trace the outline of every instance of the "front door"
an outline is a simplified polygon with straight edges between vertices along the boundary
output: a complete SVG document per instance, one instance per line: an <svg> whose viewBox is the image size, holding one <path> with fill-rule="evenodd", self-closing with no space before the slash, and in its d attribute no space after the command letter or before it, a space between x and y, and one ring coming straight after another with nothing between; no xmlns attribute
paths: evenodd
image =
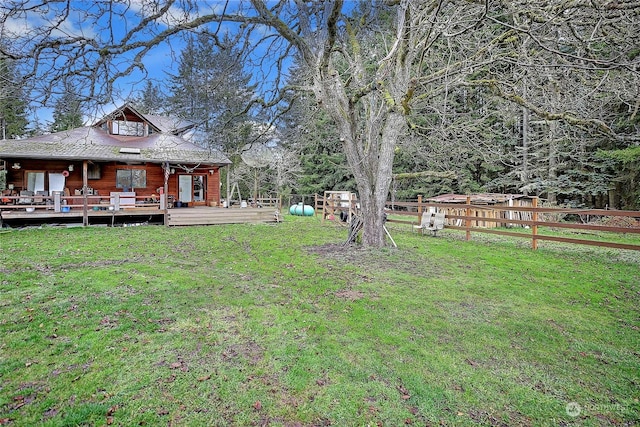
<svg viewBox="0 0 640 427"><path fill-rule="evenodd" d="M206 192L205 194L206 186L206 175L193 175L193 197L194 205L201 205L201 206L206 204Z"/></svg>
<svg viewBox="0 0 640 427"><path fill-rule="evenodd" d="M179 175L178 179L179 189L179 201L195 205L206 205L206 175L202 174L203 175Z"/></svg>
<svg viewBox="0 0 640 427"><path fill-rule="evenodd" d="M179 175L178 178L179 189L178 200L183 203L192 203L192 177L189 175Z"/></svg>

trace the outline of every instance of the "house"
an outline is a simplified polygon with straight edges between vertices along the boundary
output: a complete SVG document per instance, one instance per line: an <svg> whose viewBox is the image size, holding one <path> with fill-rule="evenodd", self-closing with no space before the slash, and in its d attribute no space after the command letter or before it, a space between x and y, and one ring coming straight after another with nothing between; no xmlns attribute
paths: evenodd
<svg viewBox="0 0 640 427"><path fill-rule="evenodd" d="M220 168L232 163L223 153L215 149L199 147L183 137L195 126L190 122L141 113L130 105L125 105L90 126L19 140L0 140L0 174L4 174L4 188L0 197L0 209L5 215L9 208L28 206L32 212L66 213L71 210L83 212L86 220L87 213L145 207L163 211L174 206L218 206L220 202Z"/></svg>

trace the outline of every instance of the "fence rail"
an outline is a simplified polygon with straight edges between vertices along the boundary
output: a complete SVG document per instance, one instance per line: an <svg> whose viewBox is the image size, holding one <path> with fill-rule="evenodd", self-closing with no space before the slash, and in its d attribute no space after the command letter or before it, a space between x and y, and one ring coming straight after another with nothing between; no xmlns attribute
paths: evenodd
<svg viewBox="0 0 640 427"><path fill-rule="evenodd" d="M640 250L640 244L617 243L585 238L575 238L540 234L541 228L629 234L640 234L640 211L631 211L596 209L580 209L557 207L539 207L537 198L532 198L532 206L477 205L472 203L469 196L465 203L425 203L420 196L417 201L399 202L387 202L388 213L398 216L408 217L405 219L387 218L389 223L413 225L420 224L423 211L444 211L446 215L445 228L466 231L466 240L470 240L473 233L482 233L530 239L533 249L537 249L539 241L548 241L632 250ZM316 195L316 206L323 206L327 203L320 195ZM580 218L580 221L559 221L563 217ZM599 224L592 222L594 218L609 218L607 222L603 221ZM520 229L524 231L510 231L503 228ZM350 202L357 204L357 199Z"/></svg>

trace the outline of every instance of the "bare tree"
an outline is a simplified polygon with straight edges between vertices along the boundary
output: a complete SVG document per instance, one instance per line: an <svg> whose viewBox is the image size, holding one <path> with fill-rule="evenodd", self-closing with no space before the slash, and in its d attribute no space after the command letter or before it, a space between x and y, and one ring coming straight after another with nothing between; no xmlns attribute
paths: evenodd
<svg viewBox="0 0 640 427"><path fill-rule="evenodd" d="M253 99L253 105L272 108L273 115L291 90L312 90L319 106L329 114L337 126L347 160L355 178L364 216L363 245L383 246L383 212L390 185L395 150L407 134L408 125L415 125L415 116L454 87L466 85L487 87L496 95L526 108L545 120L560 121L615 137L615 130L601 118L568 109L556 111L523 96L511 69L562 67L593 73L609 72L613 76L638 75L639 6L634 2L614 1L605 3L586 1L563 2L435 0L377 0L355 4L342 1L290 1L238 0L214 3L179 0L68 2L45 2L35 5L16 0L0 5L0 55L27 63L24 75L31 79L42 99L47 99L68 80L84 88L88 97L104 101L113 98L114 83L121 77L146 71L142 60L161 44L175 43L178 35L194 31L205 33L216 40L219 34L236 31L246 64L263 73L262 97ZM309 86L294 88L286 84L287 65L294 54L299 56L309 72ZM523 60L514 51L523 37L531 40L533 48L522 52L536 56L536 61ZM552 58L566 58L562 64ZM632 99L622 101L632 107Z"/></svg>

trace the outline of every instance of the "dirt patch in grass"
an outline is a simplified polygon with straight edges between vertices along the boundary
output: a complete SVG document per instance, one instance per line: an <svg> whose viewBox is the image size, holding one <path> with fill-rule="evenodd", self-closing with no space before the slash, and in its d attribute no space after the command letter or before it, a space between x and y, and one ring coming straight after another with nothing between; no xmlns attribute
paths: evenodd
<svg viewBox="0 0 640 427"><path fill-rule="evenodd" d="M364 250L354 246L344 246L341 244L331 243L327 243L329 244L310 246L306 247L307 252L320 255L327 258L331 258L350 259L354 257L356 252Z"/></svg>
<svg viewBox="0 0 640 427"><path fill-rule="evenodd" d="M482 410L474 410L469 411L469 416L471 420L480 425L486 425L498 427L521 426L523 427L532 425L531 420L515 412L510 412L508 421L506 421L499 415L495 415L489 412Z"/></svg>
<svg viewBox="0 0 640 427"><path fill-rule="evenodd" d="M233 344L227 347L222 353L223 362L224 361L234 360L240 358L244 360L248 365L253 366L257 365L264 357L264 349L255 342L249 341L250 342Z"/></svg>
<svg viewBox="0 0 640 427"><path fill-rule="evenodd" d="M440 276L441 270L437 265L424 263L424 257L419 255L408 249L384 248L380 249L374 248L365 248L361 246L352 245L346 246L333 243L331 244L319 245L306 247L306 251L311 254L315 254L328 261L354 266L371 273L393 271L412 275L425 276Z"/></svg>
<svg viewBox="0 0 640 427"><path fill-rule="evenodd" d="M335 296L339 298L344 299L351 301L356 301L361 299L365 297L365 294L362 292L348 289L345 289L335 292Z"/></svg>
<svg viewBox="0 0 640 427"><path fill-rule="evenodd" d="M111 260L91 261L87 261L79 263L72 263L55 266L55 267L48 264L34 264L29 266L29 268L44 275L50 275L59 271L70 271L82 268L87 268L98 269L103 267L121 265L138 261L138 259L125 259L123 260ZM7 274L12 274L24 270L24 265L13 269L6 267L0 268L0 273Z"/></svg>

